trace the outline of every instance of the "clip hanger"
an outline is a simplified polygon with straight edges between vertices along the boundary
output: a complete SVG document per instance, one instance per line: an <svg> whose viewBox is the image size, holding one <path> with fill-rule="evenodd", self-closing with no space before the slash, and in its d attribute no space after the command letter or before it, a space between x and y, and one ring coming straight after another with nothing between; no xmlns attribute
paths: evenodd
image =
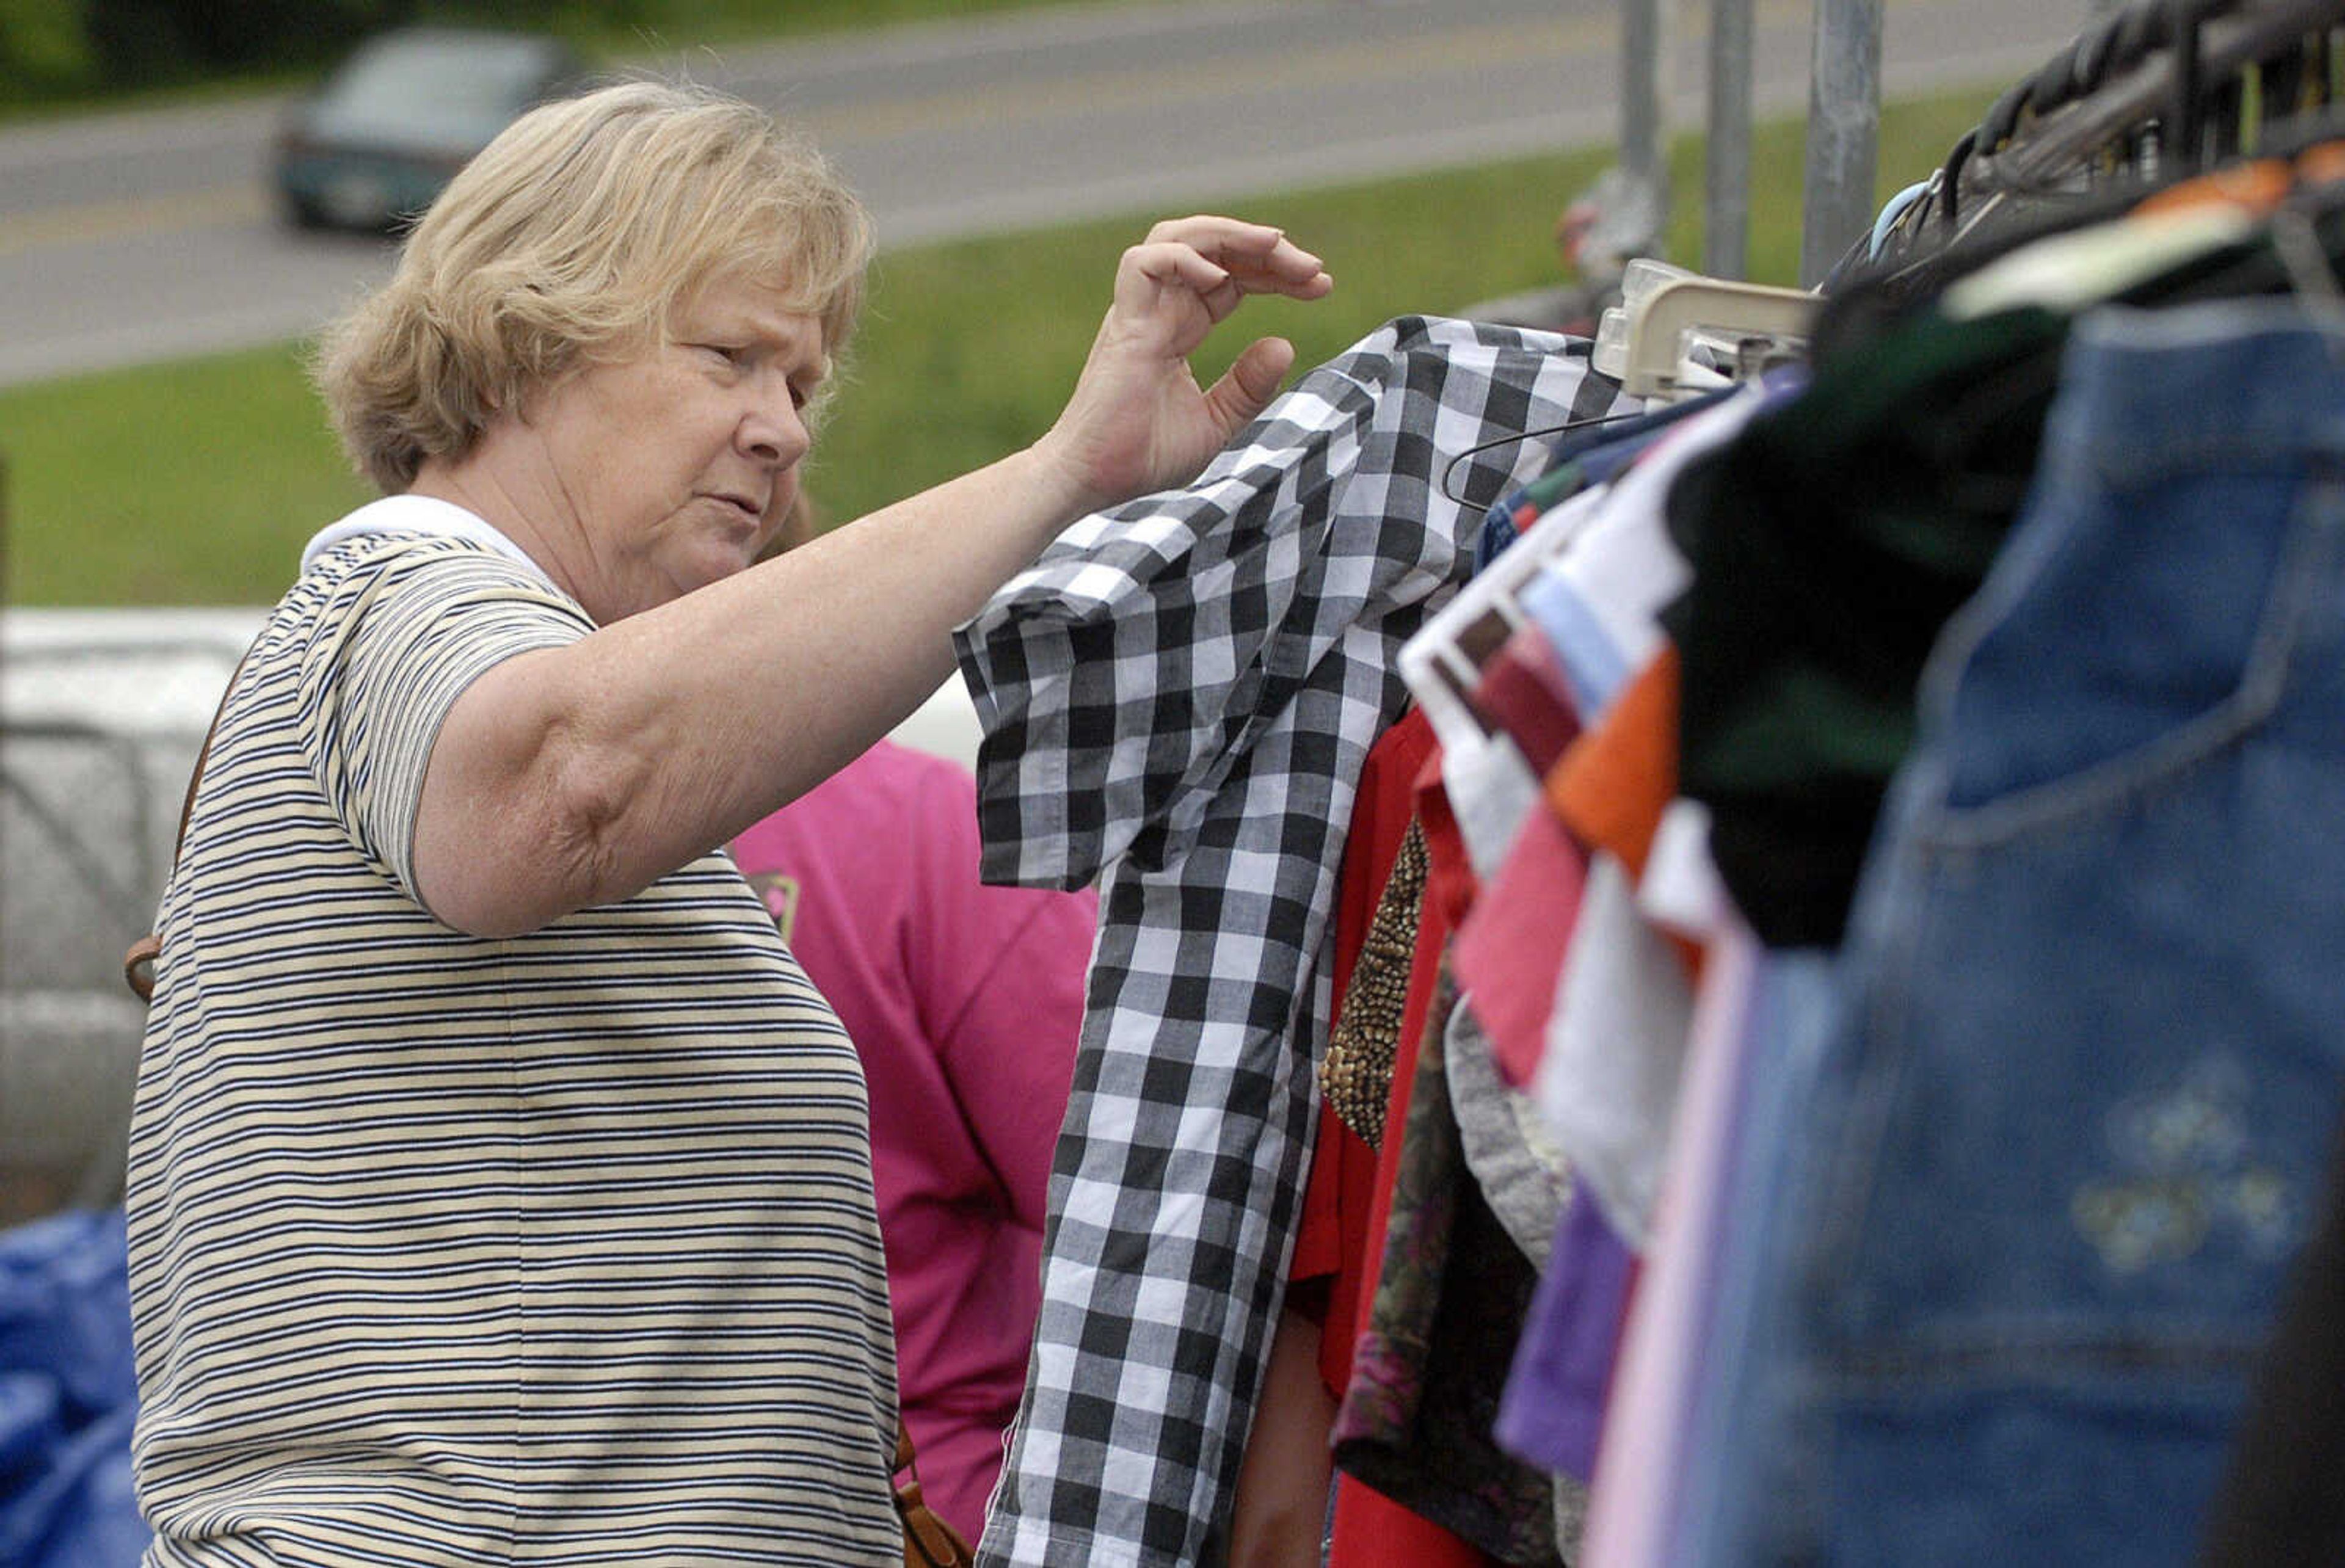
<svg viewBox="0 0 2345 1568"><path fill-rule="evenodd" d="M1461 586L1456 595L1404 643L1396 659L1398 671L1445 745L1457 749L1491 731L1471 703L1470 694L1479 681L1481 663L1510 636L1531 622L1519 594L1545 566L1560 556L1593 512L1602 491L1589 491L1542 514L1515 542Z"/></svg>
<svg viewBox="0 0 2345 1568"><path fill-rule="evenodd" d="M1806 336L1819 305L1818 298L1806 290L1691 276L1669 282L1656 289L1629 323L1623 388L1632 396L1671 398L1700 388L1688 386L1683 350L1687 334L1696 331L1732 336L1801 339Z"/></svg>

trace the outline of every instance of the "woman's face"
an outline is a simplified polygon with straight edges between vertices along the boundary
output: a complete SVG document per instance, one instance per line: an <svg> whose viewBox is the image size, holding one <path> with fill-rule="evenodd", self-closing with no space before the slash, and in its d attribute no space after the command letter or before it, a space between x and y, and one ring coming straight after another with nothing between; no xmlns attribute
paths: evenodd
<svg viewBox="0 0 2345 1568"><path fill-rule="evenodd" d="M525 419L535 428L584 555L565 576L589 612L604 625L736 572L752 562L790 511L809 437L801 413L828 367L818 319L787 309L779 291L744 278L714 280L681 304L667 338L619 362L592 365L540 397Z"/></svg>

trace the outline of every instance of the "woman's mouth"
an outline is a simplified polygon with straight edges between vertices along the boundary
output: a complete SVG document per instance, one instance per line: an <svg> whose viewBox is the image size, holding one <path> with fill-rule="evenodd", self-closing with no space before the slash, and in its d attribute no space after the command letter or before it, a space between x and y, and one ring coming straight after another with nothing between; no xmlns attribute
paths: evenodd
<svg viewBox="0 0 2345 1568"><path fill-rule="evenodd" d="M718 502L736 514L744 526L755 530L762 527L764 522L764 505L754 502L745 496L719 491L709 498Z"/></svg>

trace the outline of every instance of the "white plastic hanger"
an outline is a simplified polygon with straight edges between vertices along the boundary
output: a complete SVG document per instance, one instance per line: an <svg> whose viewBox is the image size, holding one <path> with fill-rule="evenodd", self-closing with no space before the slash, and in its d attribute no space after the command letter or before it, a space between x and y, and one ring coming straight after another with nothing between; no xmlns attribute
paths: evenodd
<svg viewBox="0 0 2345 1568"><path fill-rule="evenodd" d="M1530 620L1519 595L1547 564L1559 557L1587 521L1599 511L1603 491L1599 488L1544 512L1515 542L1460 587L1456 596L1401 647L1396 662L1400 673L1445 747L1459 751L1487 737L1490 730L1470 704L1469 694L1480 679L1480 663Z"/></svg>
<svg viewBox="0 0 2345 1568"><path fill-rule="evenodd" d="M1696 375L1685 354L1690 337L1697 334L1719 339L1760 338L1794 341L1805 339L1820 302L1818 297L1805 290L1692 276L1668 280L1653 290L1627 322L1627 348L1621 380L1629 395L1670 400L1717 385L1715 375Z"/></svg>
<svg viewBox="0 0 2345 1568"><path fill-rule="evenodd" d="M1589 361L1598 372L1617 380L1625 379L1629 329L1653 293L1666 283L1700 277L1690 269L1641 256L1627 262L1619 283L1619 302L1600 313Z"/></svg>

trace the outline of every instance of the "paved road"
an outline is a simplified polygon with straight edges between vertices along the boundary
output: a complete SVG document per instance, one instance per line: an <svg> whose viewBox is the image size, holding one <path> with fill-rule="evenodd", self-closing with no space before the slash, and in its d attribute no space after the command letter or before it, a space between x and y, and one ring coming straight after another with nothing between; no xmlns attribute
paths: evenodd
<svg viewBox="0 0 2345 1568"><path fill-rule="evenodd" d="M728 86L807 123L874 207L886 244L899 245L1117 211L1162 212L1302 186L1611 140L1617 129L1616 0L1177 0L1009 15L974 24L916 26L834 42L700 54L652 62ZM259 173L278 105L258 102L58 123L0 132L0 385L276 339L310 329L386 268L380 242L289 233L273 223ZM2086 17L2085 0L1888 0L1883 72L1891 93L2015 77L2055 50ZM1760 0L1757 96L1764 112L1804 107L1809 21L1806 0ZM1676 42L1680 120L1697 117L1700 40L1689 22Z"/></svg>

